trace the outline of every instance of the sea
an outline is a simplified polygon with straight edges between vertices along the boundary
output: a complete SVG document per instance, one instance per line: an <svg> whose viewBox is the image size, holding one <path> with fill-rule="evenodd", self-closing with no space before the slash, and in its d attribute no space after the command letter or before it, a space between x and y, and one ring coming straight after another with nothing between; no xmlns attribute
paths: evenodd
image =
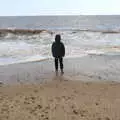
<svg viewBox="0 0 120 120"><path fill-rule="evenodd" d="M66 51L66 53L65 57L68 58L82 57L90 55L97 55L116 56L120 56L120 16L118 15L95 15L93 16L81 15L79 16L12 16L0 17L0 65L6 65L18 63L22 63L47 59L52 59L51 48L51 46L54 41L55 35L60 33L61 37L61 41L65 44Z"/></svg>

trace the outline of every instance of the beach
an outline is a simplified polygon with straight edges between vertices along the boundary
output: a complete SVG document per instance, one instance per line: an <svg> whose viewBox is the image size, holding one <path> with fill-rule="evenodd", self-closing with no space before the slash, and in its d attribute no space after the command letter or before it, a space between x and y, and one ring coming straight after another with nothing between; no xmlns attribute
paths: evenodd
<svg viewBox="0 0 120 120"><path fill-rule="evenodd" d="M0 66L0 109L0 120L34 120L32 119L39 120L98 120L120 120L120 93L119 95L120 86L119 79L120 81L119 66L119 58L107 57L100 55L97 56L91 55L85 57L79 58L64 58L64 70L65 74L62 76L55 76L54 69L54 63L53 59L48 59L41 61L31 62L18 64L14 64L5 66Z"/></svg>

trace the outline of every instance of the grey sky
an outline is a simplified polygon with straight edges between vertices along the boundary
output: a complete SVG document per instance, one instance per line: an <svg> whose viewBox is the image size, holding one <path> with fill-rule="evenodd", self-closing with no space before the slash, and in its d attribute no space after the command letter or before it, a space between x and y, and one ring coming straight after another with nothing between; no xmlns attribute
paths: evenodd
<svg viewBox="0 0 120 120"><path fill-rule="evenodd" d="M0 0L0 14L1 16L5 16L8 15L8 16L12 15L16 16L14 15L67 15L84 15L88 14L89 15L94 14L92 15L104 14L102 15L109 14L120 14L120 9L119 4L120 6L120 0Z"/></svg>

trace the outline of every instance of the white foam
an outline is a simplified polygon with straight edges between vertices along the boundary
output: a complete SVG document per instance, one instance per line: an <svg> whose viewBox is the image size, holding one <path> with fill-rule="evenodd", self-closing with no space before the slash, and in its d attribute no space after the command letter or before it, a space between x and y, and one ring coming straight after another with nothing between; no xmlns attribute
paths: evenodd
<svg viewBox="0 0 120 120"><path fill-rule="evenodd" d="M24 62L35 61L48 58L51 56L51 45L54 40L55 34L51 35L45 32L42 33L37 35L23 36L17 36L18 39L5 39L0 41L0 64L10 64ZM79 57L83 57L90 54L101 55L99 54L116 53L116 52L119 53L120 51L120 43L119 39L120 35L119 34L115 34L111 35L112 34L106 34L91 32L79 32L79 31L74 34L70 31L66 32L61 32L62 36L62 41L65 45L66 51L66 57L68 58ZM13 35L9 33L8 38L11 37ZM113 47L116 46L118 47Z"/></svg>
<svg viewBox="0 0 120 120"><path fill-rule="evenodd" d="M87 50L89 51L84 51L88 54L100 55L106 53L104 51L96 50Z"/></svg>
<svg viewBox="0 0 120 120"><path fill-rule="evenodd" d="M36 56L30 56L23 59L23 57L21 60L13 58L14 59L10 58L4 59L0 59L0 65L7 65L20 63L24 63L31 62L40 61L48 59L49 58L38 55L34 55Z"/></svg>

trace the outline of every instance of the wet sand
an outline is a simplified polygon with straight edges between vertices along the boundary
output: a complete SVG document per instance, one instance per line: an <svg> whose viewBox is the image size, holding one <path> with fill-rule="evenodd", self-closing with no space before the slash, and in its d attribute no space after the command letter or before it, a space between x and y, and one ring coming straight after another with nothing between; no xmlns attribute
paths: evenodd
<svg viewBox="0 0 120 120"><path fill-rule="evenodd" d="M115 81L120 82L120 61L119 63L120 57L118 56L112 56L94 55L90 55L88 56L87 56L79 58L65 58L64 61L64 70L65 74L64 75L65 79L72 80L91 81ZM27 83L40 83L46 81L48 81L54 79L55 75L54 70L54 63L53 59L45 59L47 60L33 62L17 64L10 65L4 66L0 66L0 82L2 82L4 84L14 84L18 83L22 84Z"/></svg>

